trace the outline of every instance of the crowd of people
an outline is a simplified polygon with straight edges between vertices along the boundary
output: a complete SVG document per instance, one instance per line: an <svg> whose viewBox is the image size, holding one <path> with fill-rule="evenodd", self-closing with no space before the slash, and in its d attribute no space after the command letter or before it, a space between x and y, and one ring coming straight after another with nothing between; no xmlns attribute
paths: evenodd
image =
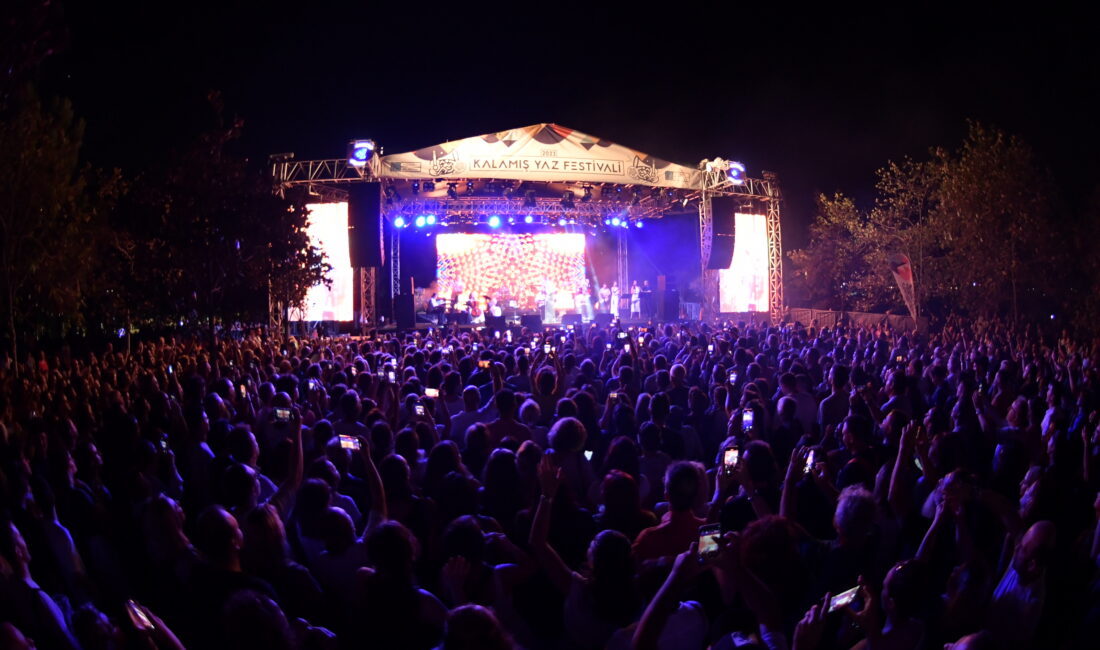
<svg viewBox="0 0 1100 650"><path fill-rule="evenodd" d="M277 339L250 334L239 340L149 340L79 355L66 348L2 360L0 383L0 648L60 648L739 648L1089 648L1100 627L1100 346L985 321L951 319L937 333L788 324L665 324L649 328L583 327L542 331L421 330L351 338Z"/></svg>

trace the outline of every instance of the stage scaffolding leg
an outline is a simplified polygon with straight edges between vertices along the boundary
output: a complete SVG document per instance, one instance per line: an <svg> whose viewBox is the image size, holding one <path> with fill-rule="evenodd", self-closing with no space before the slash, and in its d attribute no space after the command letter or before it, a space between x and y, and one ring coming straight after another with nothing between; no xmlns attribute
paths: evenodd
<svg viewBox="0 0 1100 650"><path fill-rule="evenodd" d="M713 236L713 211L711 193L703 191L699 205L700 249L700 285L701 289L700 312L700 320L706 320L716 318L719 313L718 286L718 272L707 269L711 255Z"/></svg>
<svg viewBox="0 0 1100 650"><path fill-rule="evenodd" d="M775 175L765 171L764 177L767 182L764 188L767 195L766 222L768 242L770 319L773 324L780 322L785 312L785 301L784 296L782 246L781 238L780 215L781 194Z"/></svg>
<svg viewBox="0 0 1100 650"><path fill-rule="evenodd" d="M628 243L627 236L630 229L623 229L617 233L617 281L619 286L620 300L618 307L619 314L623 313L622 304L622 298L625 296L630 296L629 279ZM625 312L629 314L629 306Z"/></svg>
<svg viewBox="0 0 1100 650"><path fill-rule="evenodd" d="M376 325L378 317L376 299L376 289L379 269L373 267L359 268L360 274L360 299L359 324L362 329L372 328Z"/></svg>

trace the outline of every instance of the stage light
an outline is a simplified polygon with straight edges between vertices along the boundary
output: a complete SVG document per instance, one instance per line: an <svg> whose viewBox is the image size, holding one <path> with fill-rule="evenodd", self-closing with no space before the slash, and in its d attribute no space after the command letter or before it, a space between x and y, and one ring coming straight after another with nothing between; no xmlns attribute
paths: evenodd
<svg viewBox="0 0 1100 650"><path fill-rule="evenodd" d="M393 224L395 228L401 228L405 227L406 223L405 218L399 216L394 219Z"/></svg>
<svg viewBox="0 0 1100 650"><path fill-rule="evenodd" d="M470 180L469 179L466 183L466 193L468 194L472 194L474 189L474 181Z"/></svg>
<svg viewBox="0 0 1100 650"><path fill-rule="evenodd" d="M534 219L533 215L526 215L525 220L524 218L525 223L529 224L533 223Z"/></svg>
<svg viewBox="0 0 1100 650"><path fill-rule="evenodd" d="M620 226L621 220L617 217L613 217L610 222L612 226L616 227Z"/></svg>
<svg viewBox="0 0 1100 650"><path fill-rule="evenodd" d="M423 228L426 224L426 218L423 214L415 218L415 224L417 228Z"/></svg>
<svg viewBox="0 0 1100 650"><path fill-rule="evenodd" d="M581 202L589 202L593 197L592 187L587 185L582 188L583 190L583 194L581 198Z"/></svg>
<svg viewBox="0 0 1100 650"><path fill-rule="evenodd" d="M424 189L425 193L431 192L435 190L435 183L429 179L428 181L424 181Z"/></svg>
<svg viewBox="0 0 1100 650"><path fill-rule="evenodd" d="M420 185L419 181L413 181L411 184L411 188L413 195L418 194L420 189Z"/></svg>
<svg viewBox="0 0 1100 650"><path fill-rule="evenodd" d="M458 184L453 182L447 184L447 194L450 199L458 199L458 192L457 190Z"/></svg>
<svg viewBox="0 0 1100 650"><path fill-rule="evenodd" d="M643 221L640 220L635 222L635 227L638 228L643 228Z"/></svg>
<svg viewBox="0 0 1100 650"><path fill-rule="evenodd" d="M558 224L560 226L565 226L567 222L565 218L563 217L559 219Z"/></svg>
<svg viewBox="0 0 1100 650"><path fill-rule="evenodd" d="M610 219L605 217L604 222L605 225L609 225L611 224L611 220Z"/></svg>
<svg viewBox="0 0 1100 650"><path fill-rule="evenodd" d="M426 221L428 225L434 225L437 223L437 219L436 215L432 214L428 214L427 216L426 214Z"/></svg>
<svg viewBox="0 0 1100 650"><path fill-rule="evenodd" d="M369 140L354 140L348 143L348 158L347 162L349 166L357 168L365 167L370 158L372 157L375 149L375 142Z"/></svg>
<svg viewBox="0 0 1100 650"><path fill-rule="evenodd" d="M727 178L733 185L741 185L745 183L746 168L742 163L730 161L727 173Z"/></svg>
<svg viewBox="0 0 1100 650"><path fill-rule="evenodd" d="M575 195L572 191L564 191L562 197L561 202L564 207L571 208L575 207L574 199Z"/></svg>
<svg viewBox="0 0 1100 650"><path fill-rule="evenodd" d="M620 225L621 225L622 228L627 228L629 227L629 223L628 220L624 219L625 220L622 220Z"/></svg>
<svg viewBox="0 0 1100 650"><path fill-rule="evenodd" d="M500 227L501 223L501 218L497 215L491 215L488 220L488 224L490 228L496 228Z"/></svg>
<svg viewBox="0 0 1100 650"><path fill-rule="evenodd" d="M535 207L537 204L537 195L536 190L530 189L525 191L524 198L524 207Z"/></svg>
<svg viewBox="0 0 1100 650"><path fill-rule="evenodd" d="M508 222L510 225L514 225L515 223L515 219L512 215L508 218Z"/></svg>

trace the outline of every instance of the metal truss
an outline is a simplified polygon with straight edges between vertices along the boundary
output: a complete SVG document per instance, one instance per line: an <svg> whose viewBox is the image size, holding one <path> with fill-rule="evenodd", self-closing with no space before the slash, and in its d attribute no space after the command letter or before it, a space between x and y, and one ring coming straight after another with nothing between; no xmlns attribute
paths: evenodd
<svg viewBox="0 0 1100 650"><path fill-rule="evenodd" d="M770 314L772 322L779 322L785 310L782 262L781 220L781 193L775 175L765 171L762 178L745 178L735 182L730 180L726 171L702 171L702 187L697 190L676 190L673 197L649 187L635 199L613 201L597 200L583 201L577 196L570 205L558 198L537 197L533 206L518 197L510 200L495 196L460 196L456 199L388 198L382 209L389 220L401 216L408 222L421 215L434 214L442 225L483 225L492 214L518 222L521 214L525 224L527 215L532 215L534 224L559 226L564 218L566 225L602 227L606 219L617 217L634 222L644 219L654 219L697 202L700 222L701 275L712 314L718 314L717 273L707 271L713 233L713 216L711 200L715 195L742 198L748 208L764 202L767 221ZM272 172L278 193L295 186L304 186L322 201L347 200L347 183L388 180L380 177L378 157L362 168L349 167L346 159L294 160L292 155L271 156ZM391 285L394 296L401 292L399 234L396 230L391 237ZM620 278L625 281L625 251L619 254ZM620 282L625 293L629 288ZM458 183L463 179L447 179ZM623 191L624 197L634 194Z"/></svg>
<svg viewBox="0 0 1100 650"><path fill-rule="evenodd" d="M371 327L376 326L378 322L378 313L376 299L377 278L379 269L372 267L364 267L359 269L360 289L359 325Z"/></svg>

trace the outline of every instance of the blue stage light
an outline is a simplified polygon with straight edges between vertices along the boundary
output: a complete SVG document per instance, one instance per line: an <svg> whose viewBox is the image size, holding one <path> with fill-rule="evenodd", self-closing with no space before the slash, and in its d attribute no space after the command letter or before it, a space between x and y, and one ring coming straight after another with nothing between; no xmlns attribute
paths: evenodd
<svg viewBox="0 0 1100 650"><path fill-rule="evenodd" d="M628 220L624 219L625 220L622 220L620 225L624 228L628 228L629 227L629 223Z"/></svg>
<svg viewBox="0 0 1100 650"><path fill-rule="evenodd" d="M415 218L415 224L417 228L423 228L426 224L426 218L423 214Z"/></svg>
<svg viewBox="0 0 1100 650"><path fill-rule="evenodd" d="M635 227L638 228L642 228L643 226L643 221L640 220L635 222Z"/></svg>
<svg viewBox="0 0 1100 650"><path fill-rule="evenodd" d="M356 140L349 143L348 160L348 165L352 167L360 168L365 166L373 154L375 147L375 143L371 140Z"/></svg>
<svg viewBox="0 0 1100 650"><path fill-rule="evenodd" d="M488 220L488 225L492 228L497 228L501 225L501 221L500 217L496 215L491 215Z"/></svg>
<svg viewBox="0 0 1100 650"><path fill-rule="evenodd" d="M533 223L534 219L533 215L526 215L525 220L524 218L525 223L529 224Z"/></svg>
<svg viewBox="0 0 1100 650"><path fill-rule="evenodd" d="M619 217L615 217L611 219L611 225L616 227L620 226L621 221Z"/></svg>
<svg viewBox="0 0 1100 650"><path fill-rule="evenodd" d="M436 215L432 214L428 214L427 216L426 214L426 221L428 225L434 225L437 223L437 219Z"/></svg>
<svg viewBox="0 0 1100 650"><path fill-rule="evenodd" d="M731 184L738 185L744 184L746 175L746 169L744 165L738 162L730 161L727 174L727 178Z"/></svg>
<svg viewBox="0 0 1100 650"><path fill-rule="evenodd" d="M405 227L406 223L405 219L399 216L394 219L393 225L397 228L401 228Z"/></svg>
<svg viewBox="0 0 1100 650"><path fill-rule="evenodd" d="M560 218L558 224L560 226L565 226L566 224L567 223L565 218Z"/></svg>
<svg viewBox="0 0 1100 650"><path fill-rule="evenodd" d="M604 224L606 225L610 225L611 224L611 220L609 218L605 218L604 220Z"/></svg>

